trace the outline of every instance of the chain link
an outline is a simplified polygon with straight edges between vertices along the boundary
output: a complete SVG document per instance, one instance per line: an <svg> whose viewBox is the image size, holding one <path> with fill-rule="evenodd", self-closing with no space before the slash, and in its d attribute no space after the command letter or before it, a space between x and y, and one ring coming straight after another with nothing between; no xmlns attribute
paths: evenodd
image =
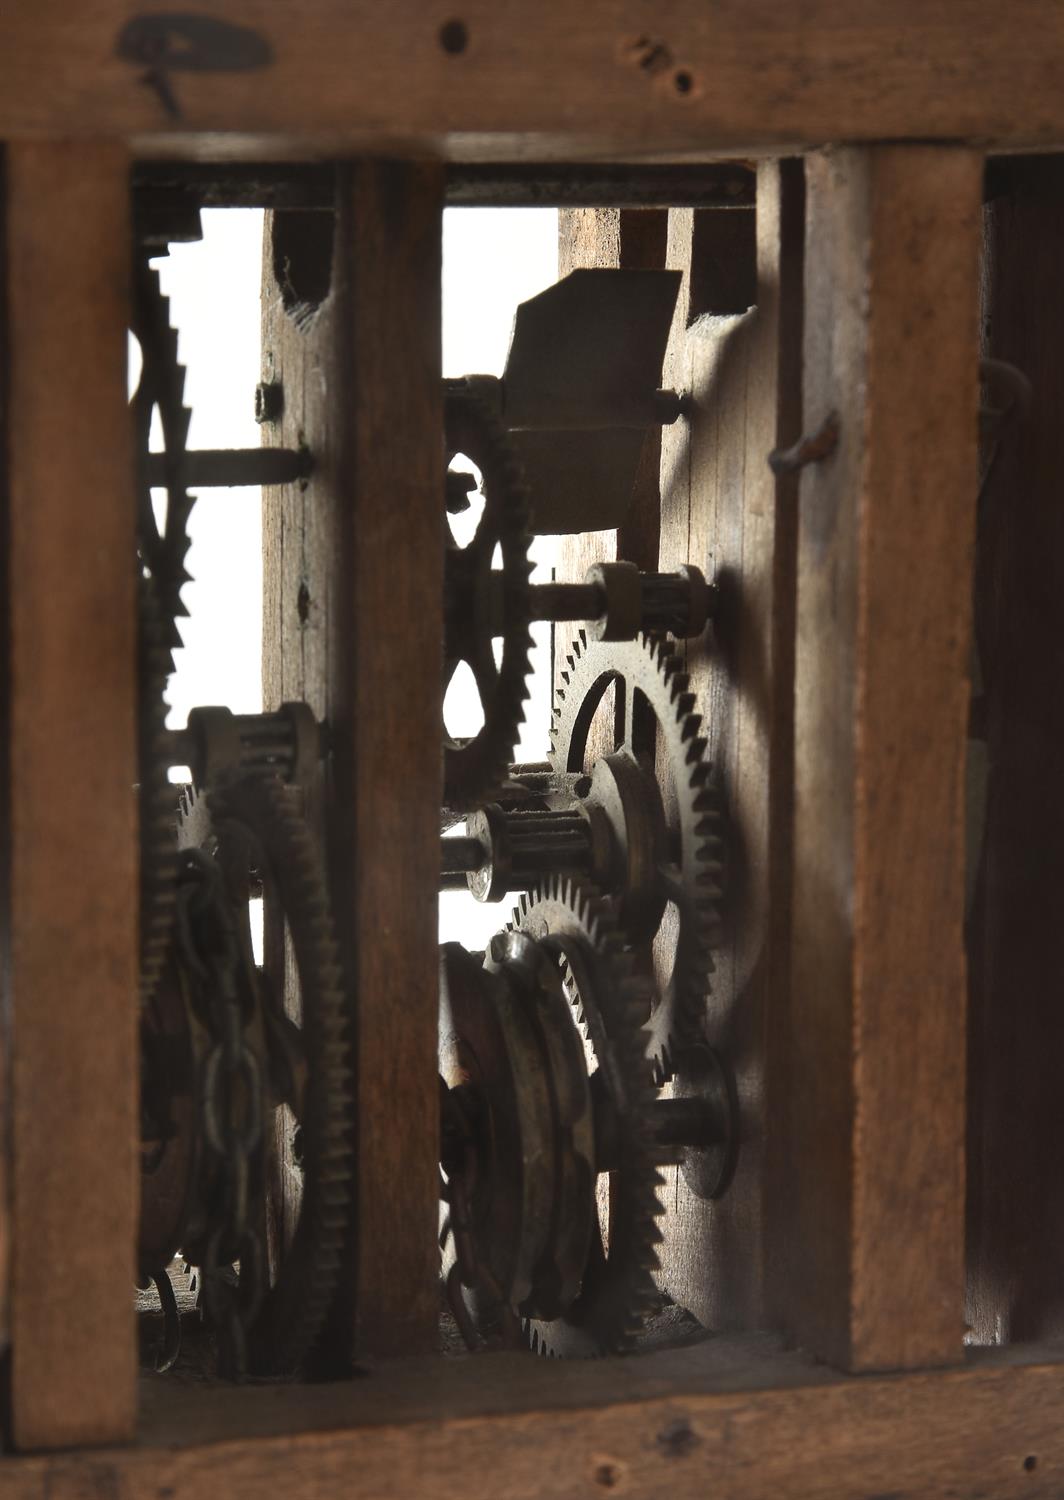
<svg viewBox="0 0 1064 1500"><path fill-rule="evenodd" d="M197 988L201 1010L213 1042L200 1070L199 1087L202 1133L212 1164L210 1227L200 1268L204 1306L218 1334L222 1373L240 1380L246 1371L247 1333L262 1303L265 1288L263 1247L254 1223L251 1163L262 1142L263 1088L259 1062L248 1041L247 1026L251 1018L241 1001L241 993L254 994L254 977L240 973L244 963L233 907L222 869L206 852L192 849L184 852L179 886L177 931L181 954Z"/></svg>

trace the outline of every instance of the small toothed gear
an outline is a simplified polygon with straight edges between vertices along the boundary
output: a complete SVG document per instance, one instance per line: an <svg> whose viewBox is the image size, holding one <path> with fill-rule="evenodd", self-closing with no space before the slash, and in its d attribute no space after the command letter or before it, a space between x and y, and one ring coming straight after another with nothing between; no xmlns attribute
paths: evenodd
<svg viewBox="0 0 1064 1500"><path fill-rule="evenodd" d="M719 934L724 855L722 798L716 785L684 663L668 640L643 634L630 642L593 642L581 631L569 649L553 708L550 761L559 777L593 771L586 763L589 730L610 683L617 683L614 744L616 757L628 759L643 771L647 785L655 784L655 756L662 754L670 788L662 803L664 842L657 868L661 907L672 902L678 917L676 943L670 971L660 979L655 1004L647 1026L650 1054L658 1084L672 1077L679 1051L702 1040L713 962L712 951Z"/></svg>
<svg viewBox="0 0 1064 1500"><path fill-rule="evenodd" d="M299 974L302 1013L297 1044L306 1079L290 1079L291 1108L301 1136L302 1196L296 1228L248 1335L248 1366L257 1373L288 1373L298 1366L317 1338L338 1284L352 1210L354 1162L350 1132L352 1116L352 1078L347 1032L347 1004L339 953L317 852L304 820L293 810L291 794L277 777L258 774L232 779L204 797L187 788L182 799L179 833L181 847L207 848L226 870L229 862L260 878L268 904L272 898L287 924ZM275 995L262 983L263 1004L279 1011L268 1018L267 1036L290 1036L295 1029L280 1013Z"/></svg>
<svg viewBox="0 0 1064 1500"><path fill-rule="evenodd" d="M643 1027L647 1009L646 986L634 973L632 962L609 906L592 888L565 877L552 877L537 891L522 896L510 929L530 936L563 970L572 1013L597 1064L590 1080L597 1123L609 1116L612 1137L610 1157L619 1164L609 1177L609 1230L606 1244L597 1216L578 1295L557 1317L527 1319L525 1329L531 1348L542 1354L561 1357L593 1357L630 1350L659 1299L653 1276L658 1264L657 1247L662 1237L656 1221L663 1209L657 1192L665 1181L657 1166L648 1127L650 1110L656 1096Z"/></svg>
<svg viewBox="0 0 1064 1500"><path fill-rule="evenodd" d="M505 780L524 715L532 646L528 517L528 495L521 469L504 428L481 398L465 391L448 394L445 411L447 463L462 454L480 469L484 507L472 539L463 547L449 541L445 566L445 632L444 695L459 664L465 661L471 670L482 705L484 722L477 734L465 740L449 736L444 726L444 805L450 809L467 812L488 801ZM501 659L496 662L493 640L502 640ZM497 550L501 557L501 570L494 567Z"/></svg>

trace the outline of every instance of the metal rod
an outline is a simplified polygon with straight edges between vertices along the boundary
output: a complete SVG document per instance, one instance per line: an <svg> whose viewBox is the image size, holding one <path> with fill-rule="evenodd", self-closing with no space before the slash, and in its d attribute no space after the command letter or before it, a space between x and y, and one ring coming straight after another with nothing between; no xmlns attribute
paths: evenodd
<svg viewBox="0 0 1064 1500"><path fill-rule="evenodd" d="M726 1138L727 1122L721 1119L720 1111L711 1100L697 1097L658 1098L647 1113L648 1130L655 1144L662 1147L703 1147L719 1144Z"/></svg>
<svg viewBox="0 0 1064 1500"><path fill-rule="evenodd" d="M242 449L192 450L184 454L182 478L188 489L215 488L288 484L307 476L313 467L310 454L304 451L264 447ZM147 456L146 465L148 482L151 487L165 487L167 480L166 454L152 453Z"/></svg>
<svg viewBox="0 0 1064 1500"><path fill-rule="evenodd" d="M463 836L441 838L441 871L444 876L462 876L462 887L464 888L464 874L479 870L489 856L479 839Z"/></svg>
<svg viewBox="0 0 1064 1500"><path fill-rule="evenodd" d="M750 208L754 204L755 174L749 167L728 161L715 163L627 164L450 163L447 170L446 202L453 206L665 207ZM139 210L163 221L175 204L199 207L241 207L333 211L335 206L335 173L331 167L322 165L143 162L134 171L134 200Z"/></svg>
<svg viewBox="0 0 1064 1500"><path fill-rule="evenodd" d="M596 584L570 583L540 583L531 586L531 611L533 619L560 622L582 620L595 620L601 617L606 607L605 592Z"/></svg>
<svg viewBox="0 0 1064 1500"><path fill-rule="evenodd" d="M574 165L455 163L447 171L447 204L454 206L535 206L632 208L653 206L670 207L753 207L755 173L735 163L649 165L585 164Z"/></svg>

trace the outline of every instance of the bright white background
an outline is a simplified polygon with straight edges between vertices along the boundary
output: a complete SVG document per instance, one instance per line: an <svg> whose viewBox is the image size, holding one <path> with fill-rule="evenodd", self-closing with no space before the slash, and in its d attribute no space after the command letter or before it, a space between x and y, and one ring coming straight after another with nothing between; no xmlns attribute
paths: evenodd
<svg viewBox="0 0 1064 1500"><path fill-rule="evenodd" d="M157 262L179 336L180 356L186 367L186 400L193 411L189 445L196 448L257 446L261 437L253 416L254 389L258 380L262 214L254 210L205 210L202 242L176 246ZM183 592L191 616L180 623L183 641L169 689L170 726L181 727L195 704L222 704L239 713L261 710L261 495L258 489L208 491L192 510L189 567L194 579ZM443 365L446 376L502 373L515 306L552 283L557 277L557 213L548 209L448 209L444 222ZM440 904L440 936L478 947L508 919L509 904L481 906L462 894L444 894ZM549 626L536 627L533 692L517 756L520 761L544 758L549 730ZM457 734L476 728L476 705L454 693L448 703L448 725ZM540 576L549 577L551 541L535 544Z"/></svg>

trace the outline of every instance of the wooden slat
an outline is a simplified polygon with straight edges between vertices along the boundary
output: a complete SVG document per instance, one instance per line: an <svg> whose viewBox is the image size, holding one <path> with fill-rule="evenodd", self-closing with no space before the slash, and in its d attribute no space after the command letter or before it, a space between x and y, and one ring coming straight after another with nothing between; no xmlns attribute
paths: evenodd
<svg viewBox="0 0 1064 1500"><path fill-rule="evenodd" d="M323 147L380 151L389 141L504 159L527 152L558 157L580 148L623 160L625 155L911 137L1035 144L1064 141L1064 101L1057 81L1064 44L1064 13L1044 0L955 0L932 7L913 0L815 0L783 10L775 0L731 0L708 8L702 0L677 0L658 11L637 0L597 0L582 6L551 0L529 7L468 0L452 14L406 0L383 7L368 0L307 0L295 26L286 0L217 0L206 13L179 14L153 32L150 11L132 18L127 0L72 7L63 0L8 6L0 23L0 137L43 132L127 136L148 153L226 149L220 133L238 133L229 150L275 154L313 138ZM168 95L151 81L173 56ZM548 47L550 67L528 67ZM465 32L442 28L458 20Z"/></svg>
<svg viewBox="0 0 1064 1500"><path fill-rule="evenodd" d="M804 183L800 161L760 166L754 242L751 211L674 211L670 216L669 260L685 277L669 355L669 381L690 395L688 418L665 433L662 472L661 568L693 563L719 582L720 615L710 635L683 648L727 810L729 857L726 917L707 1004L707 1033L735 1071L743 1115L743 1141L737 1174L724 1199L711 1204L692 1195L678 1170L670 1170L662 1252L664 1282L674 1297L713 1329L765 1326L764 1272L769 1161L765 1145L772 1084L771 1022L785 1006L789 942L796 482L775 480L766 460L770 450L793 440L799 430ZM736 290L744 286L743 312L735 312Z"/></svg>
<svg viewBox="0 0 1064 1500"><path fill-rule="evenodd" d="M820 155L807 163L804 425L815 429L834 410L839 418L838 451L802 476L797 611L793 1003L780 1024L788 1095L780 1123L788 1155L788 1201L770 1233L785 1250L776 1291L777 1313L805 1344L832 1360L857 1369L912 1366L956 1359L962 1338L965 963L963 953L963 771L968 708L969 622L976 488L977 287L982 161L966 150L888 147Z"/></svg>
<svg viewBox="0 0 1064 1500"><path fill-rule="evenodd" d="M120 148L54 143L11 145L6 154L7 574L5 592L8 607L5 963L3 976L6 1040L11 1046L12 1197L10 1422L13 1439L22 1448L115 1442L131 1435L135 1414L133 1297L137 1142L137 890L133 465L126 385L130 242L127 162Z"/></svg>
<svg viewBox="0 0 1064 1500"><path fill-rule="evenodd" d="M343 480L347 514L340 545L349 576L340 628L345 641L346 716L334 719L338 808L349 808L354 892L348 919L356 936L356 1051L358 1111L358 1253L355 1343L358 1354L415 1352L436 1345L438 1309L438 952L437 905L442 764L441 719L443 512L441 493L443 457L440 317L443 173L437 166L363 162L349 171L341 223L349 385L344 405L349 437Z"/></svg>
<svg viewBox="0 0 1064 1500"><path fill-rule="evenodd" d="M1064 1235L1064 1184L1056 1147L1064 1131L1064 1093L1058 1085L1064 1060L1064 1013L1060 1005L1060 913L1064 899L1064 873L1060 857L1064 827L1064 783L1058 765L1064 730L1064 701L1054 687L1064 676L1064 511L1060 505L1064 436L1059 419L1064 373L1057 333L1064 310L1064 289L1059 272L1064 245L1064 171L1058 158L1001 164L998 195L986 206L985 353L1025 370L1033 384L1031 412L1003 434L982 501L976 595L976 631L980 652L981 742L972 745L973 765L987 768L982 782L973 778L971 874L978 872L969 930L971 969L969 1189L969 1323L981 1343L1060 1334L1064 1329L1058 1248ZM996 381L990 398L1000 403L1002 391Z"/></svg>
<svg viewBox="0 0 1064 1500"><path fill-rule="evenodd" d="M330 1500L341 1494L373 1500L504 1497L508 1500L580 1500L612 1490L634 1500L704 1500L708 1493L762 1500L836 1500L840 1496L920 1496L935 1500L1057 1496L1064 1473L1064 1444L1059 1417L1064 1391L1064 1369L1049 1356L1019 1364L1000 1351L964 1370L845 1380L798 1356L759 1352L754 1340L740 1351L717 1339L700 1349L566 1368L503 1354L479 1361L400 1362L390 1376L336 1387L225 1392L183 1391L175 1412L134 1448L95 1455L12 1459L0 1466L2 1500L72 1500L121 1494L123 1500L251 1500L266 1493ZM510 1411L499 1398L503 1384L521 1389Z"/></svg>
<svg viewBox="0 0 1064 1500"><path fill-rule="evenodd" d="M343 416L329 395L341 386L337 296L330 296L335 248L331 221L323 214L265 214L262 295L262 382L282 405L262 425L263 444L293 449L304 443L315 459L308 479L285 487L262 487L263 605L262 672L264 710L277 710L284 702L305 701L324 722L343 689L338 620L340 497L337 452ZM292 1155L290 1132L280 1121L275 1137L271 1177L271 1223L278 1247L287 1242L297 1223L302 1199L302 1174ZM303 787L303 813L327 853L335 918L350 899L351 873L329 843L324 779ZM267 904L264 927L264 963L285 996L286 1009L298 1019L299 991L294 955L278 913ZM340 1365L349 1357L350 1338L337 1337L334 1353ZM348 935L343 925L338 936L343 944Z"/></svg>
<svg viewBox="0 0 1064 1500"><path fill-rule="evenodd" d="M309 482L264 493L264 691L269 708L288 698L304 698L330 726L332 753L327 788L310 789L308 813L326 841L335 915L355 992L352 1025L356 1066L356 1245L327 1334L334 1358L408 1353L436 1346L438 1306L437 902L441 782L442 438L440 347L442 172L435 167L365 162L340 170L336 243L328 279L329 247L321 245L321 215L276 215L267 223L262 375L283 390L283 411L264 431L269 444L306 443L316 462ZM312 310L307 293L328 283L327 299ZM289 312L274 267L288 287Z"/></svg>

